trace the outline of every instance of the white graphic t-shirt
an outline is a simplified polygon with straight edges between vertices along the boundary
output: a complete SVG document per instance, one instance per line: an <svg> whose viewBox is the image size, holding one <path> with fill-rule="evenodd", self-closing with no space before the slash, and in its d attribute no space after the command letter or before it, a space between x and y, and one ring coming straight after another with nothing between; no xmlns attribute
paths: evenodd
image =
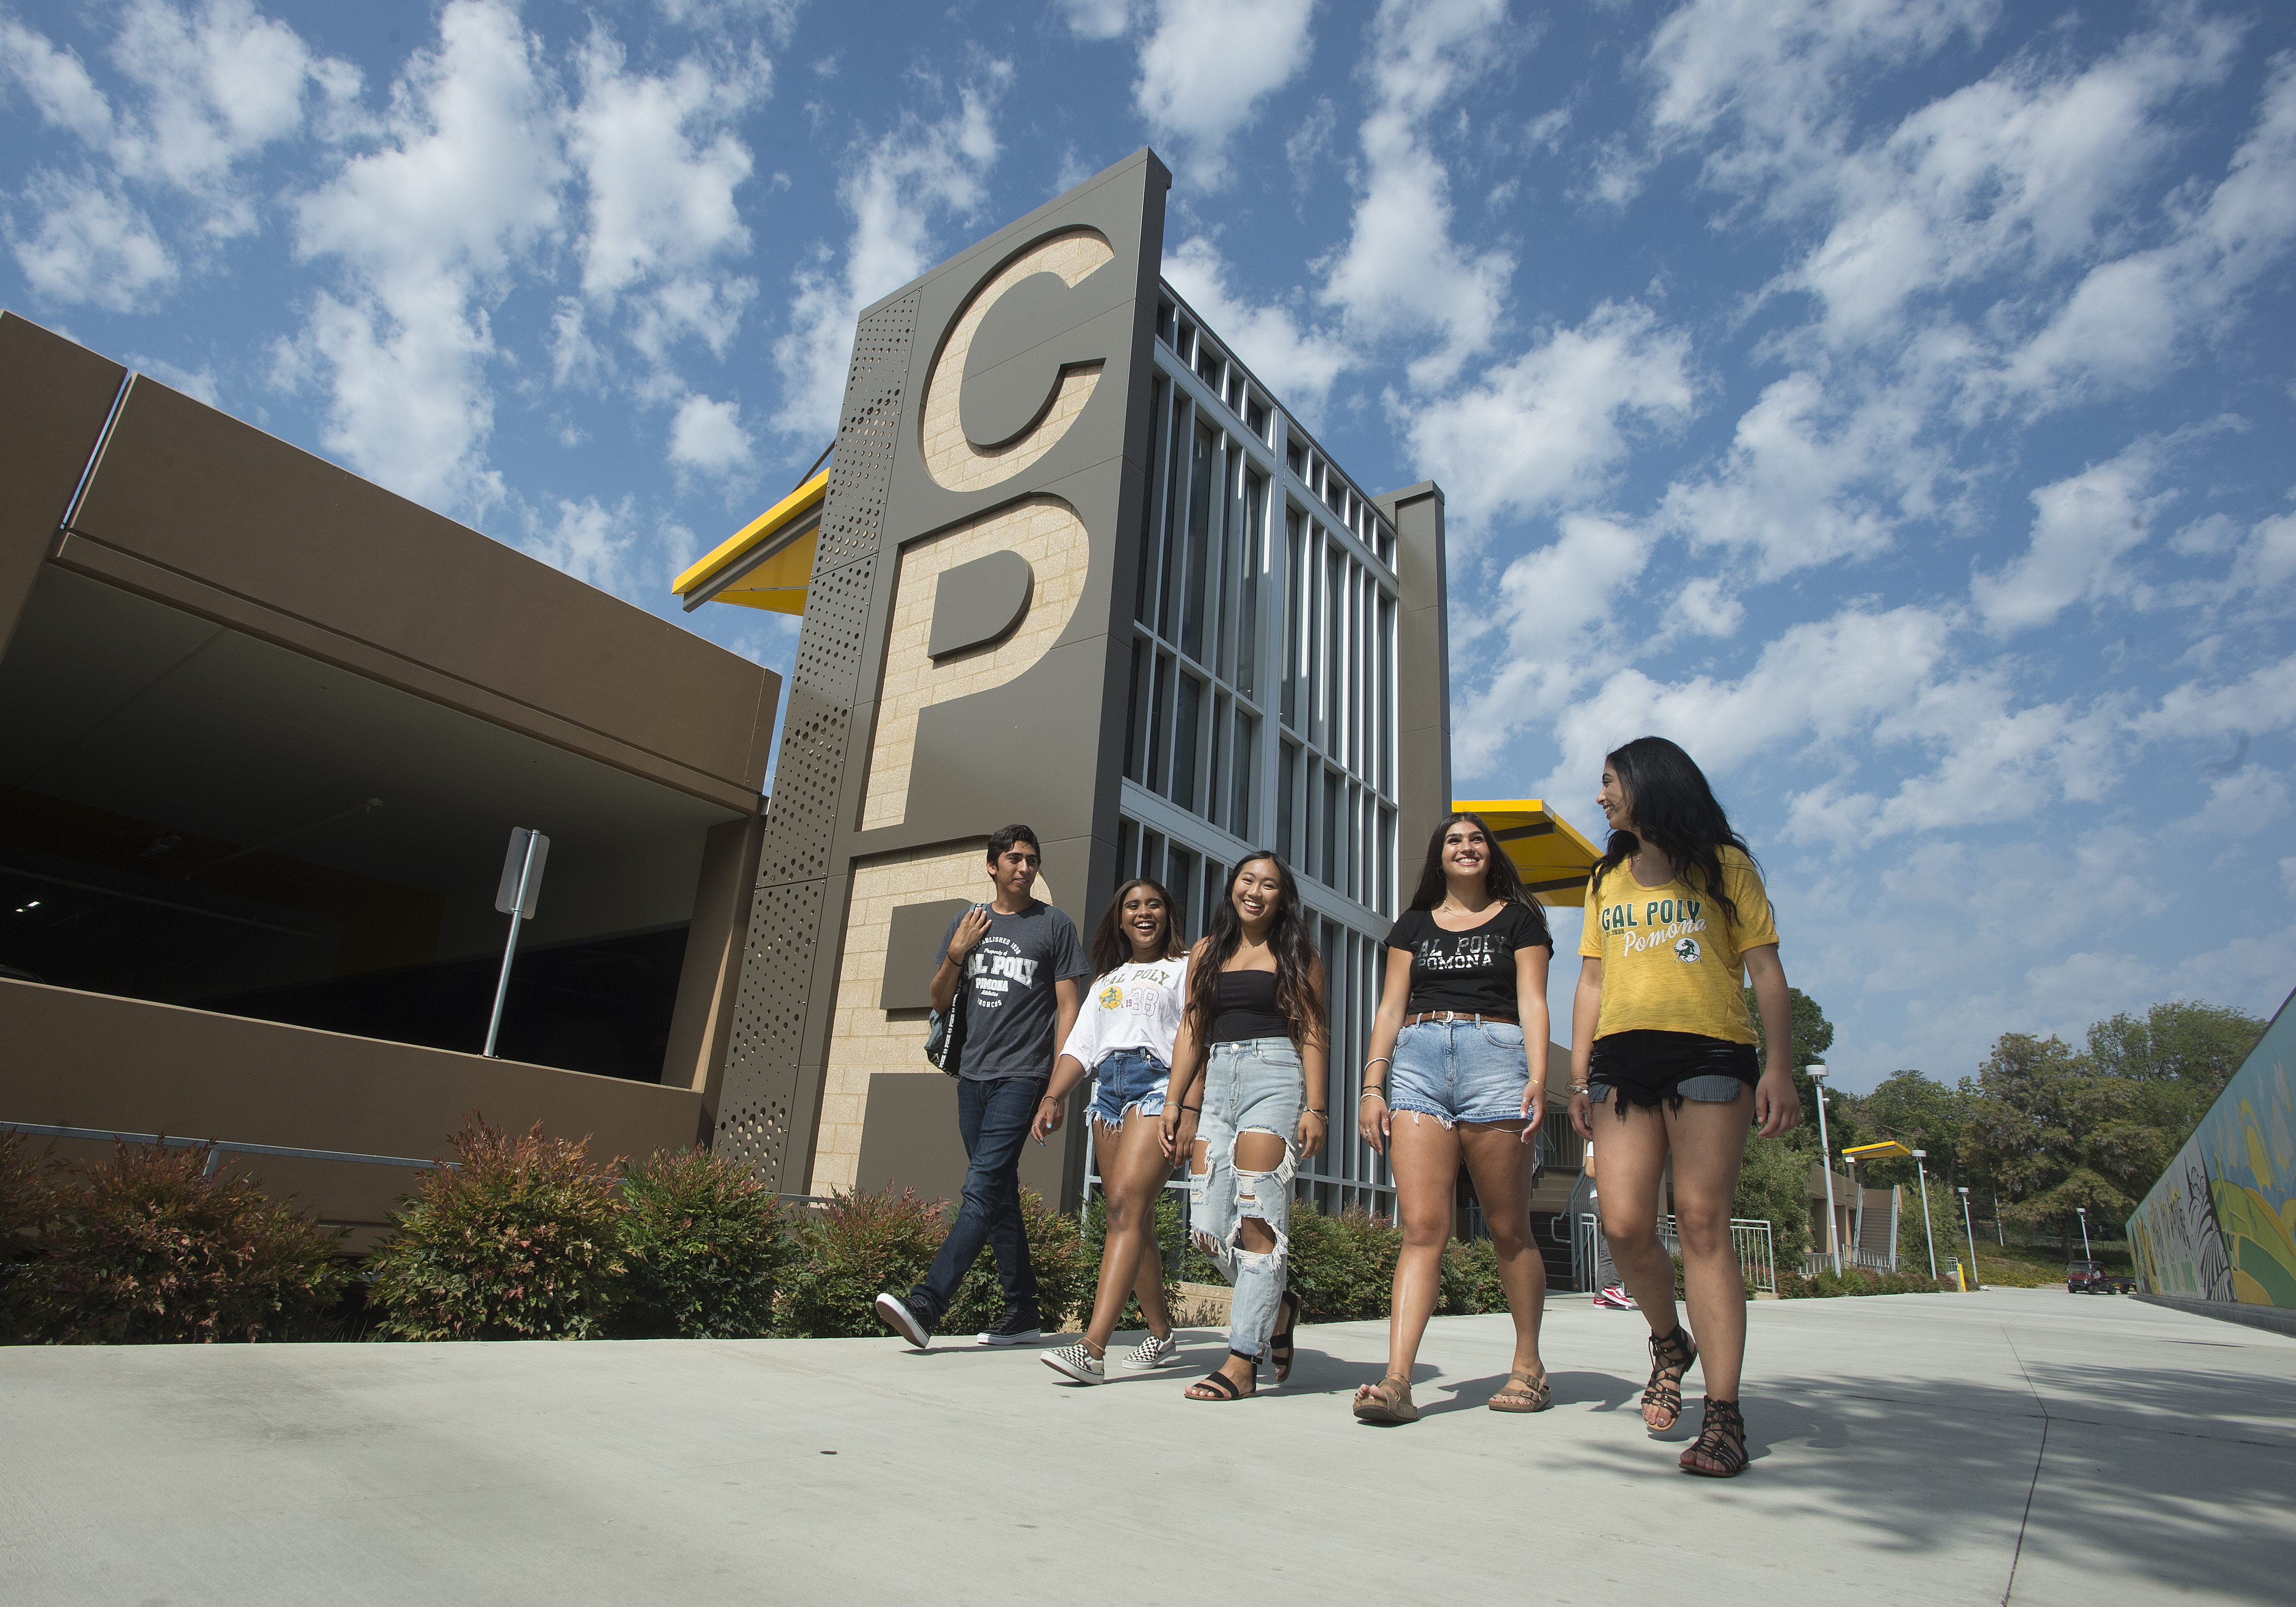
<svg viewBox="0 0 2296 1607"><path fill-rule="evenodd" d="M1166 960L1127 963L1085 984L1082 1006L1062 1054L1076 1058L1089 1073L1108 1054L1125 1049L1145 1049L1169 1065L1185 1003L1186 961L1185 955Z"/></svg>

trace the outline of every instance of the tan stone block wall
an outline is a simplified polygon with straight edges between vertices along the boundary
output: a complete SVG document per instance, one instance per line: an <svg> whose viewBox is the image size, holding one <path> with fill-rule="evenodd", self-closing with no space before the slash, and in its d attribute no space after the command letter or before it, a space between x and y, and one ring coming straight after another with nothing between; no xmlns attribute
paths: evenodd
<svg viewBox="0 0 2296 1607"><path fill-rule="evenodd" d="M985 865L986 838L951 849L943 847L890 855L854 867L809 1193L816 1194L853 1188L857 1173L870 1078L876 1071L941 1075L923 1057L924 1024L914 1019L890 1020L879 1004L888 959L887 948L891 914L897 906L952 899L984 900L994 895ZM1040 900L1053 901L1050 888L1040 875L1032 891ZM924 956L890 956L897 964L922 964Z"/></svg>
<svg viewBox="0 0 2296 1607"><path fill-rule="evenodd" d="M983 452L965 438L959 419L959 392L970 343L987 311L1007 287L1037 272L1056 272L1070 287L1113 258L1113 250L1095 232L1079 229L1050 238L1014 260L980 288L960 316L930 377L922 414L922 448L929 472L942 487L959 491L980 490L1013 477L1039 459L1060 439L1091 396L1103 371L1101 364L1082 365L1062 374L1050 411L1033 430L1001 447Z"/></svg>
<svg viewBox="0 0 2296 1607"><path fill-rule="evenodd" d="M1089 565L1090 538L1072 508L1056 498L1037 496L913 543L902 549L860 824L865 831L904 823L918 715L930 705L988 690L1012 680L1045 654L1068 625L1080 598ZM939 577L949 569L1006 548L1028 560L1034 576L1029 611L1014 630L992 647L954 655L938 665L927 654Z"/></svg>

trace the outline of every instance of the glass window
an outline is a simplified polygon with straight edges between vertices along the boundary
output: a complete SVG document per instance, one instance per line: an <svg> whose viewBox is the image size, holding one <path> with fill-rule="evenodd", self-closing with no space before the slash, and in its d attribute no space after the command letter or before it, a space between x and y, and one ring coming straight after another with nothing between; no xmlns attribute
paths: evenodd
<svg viewBox="0 0 2296 1607"><path fill-rule="evenodd" d="M1164 881L1164 858L1165 840L1162 834L1152 829L1143 828L1143 855L1141 867L1136 873L1141 877L1160 882Z"/></svg>
<svg viewBox="0 0 2296 1607"><path fill-rule="evenodd" d="M1184 652L1201 663L1206 660L1203 644L1210 526L1215 504L1217 447L1214 432L1200 424L1194 432L1191 456L1185 594L1177 640Z"/></svg>
<svg viewBox="0 0 2296 1607"><path fill-rule="evenodd" d="M1341 862L1343 847L1343 811L1341 782L1338 771L1327 768L1324 772L1319 868L1321 880L1336 890L1342 890L1344 873Z"/></svg>
<svg viewBox="0 0 2296 1607"><path fill-rule="evenodd" d="M1183 539L1185 463L1182 444L1188 439L1186 419L1190 406L1185 397L1176 390L1171 413L1171 446L1168 453L1167 491L1163 513L1162 564L1156 617L1156 630L1168 641L1175 640L1175 620Z"/></svg>
<svg viewBox="0 0 2296 1607"><path fill-rule="evenodd" d="M1378 878L1377 884L1378 901L1375 906L1382 914L1394 914L1398 890L1395 886L1397 848L1397 818L1395 811L1382 808L1380 813Z"/></svg>
<svg viewBox="0 0 2296 1607"><path fill-rule="evenodd" d="M1136 638L1132 646L1126 717L1126 732L1124 751L1124 775L1136 782L1143 780L1141 758L1138 747L1143 663L1147 650L1144 644Z"/></svg>
<svg viewBox="0 0 2296 1607"><path fill-rule="evenodd" d="M1392 793L1395 785L1393 775L1395 736L1394 721L1394 641L1396 624L1396 605L1393 600L1382 596L1378 612L1378 679L1377 782L1382 791Z"/></svg>
<svg viewBox="0 0 2296 1607"><path fill-rule="evenodd" d="M1138 827L1130 818L1119 817L1117 840L1118 854L1117 877L1119 883L1137 876Z"/></svg>
<svg viewBox="0 0 2296 1607"><path fill-rule="evenodd" d="M1294 476L1304 478L1306 460L1302 447L1298 443L1286 441L1286 466Z"/></svg>
<svg viewBox="0 0 2296 1607"><path fill-rule="evenodd" d="M1176 310L1171 303L1160 301L1157 316L1157 334L1168 346L1172 342L1175 328Z"/></svg>
<svg viewBox="0 0 2296 1607"><path fill-rule="evenodd" d="M1184 364L1192 361L1195 341L1195 330L1193 325L1185 319L1179 319L1173 348Z"/></svg>
<svg viewBox="0 0 2296 1607"><path fill-rule="evenodd" d="M1209 930L1219 904L1226 896L1228 872L1218 860L1207 858L1203 869L1203 900L1200 910L1199 924L1190 934L1192 940Z"/></svg>
<svg viewBox="0 0 2296 1607"><path fill-rule="evenodd" d="M1173 677L1172 659L1160 652L1154 656L1152 692L1145 765L1140 781L1153 791L1165 791L1166 742L1170 684Z"/></svg>
<svg viewBox="0 0 2296 1607"><path fill-rule="evenodd" d="M1218 573L1218 591L1216 671L1223 678L1234 682L1236 616L1243 538L1242 502L1235 493L1235 479L1242 455L1236 442L1226 441L1226 454L1222 461L1220 494L1213 521L1213 562Z"/></svg>
<svg viewBox="0 0 2296 1607"><path fill-rule="evenodd" d="M1136 619L1143 624L1152 624L1154 614L1153 584L1156 573L1155 560L1159 544L1155 491L1160 479L1156 467L1169 445L1165 398L1170 383L1160 376L1153 381L1151 414L1154 433L1145 484L1140 537L1141 545L1136 602Z"/></svg>
<svg viewBox="0 0 2296 1607"><path fill-rule="evenodd" d="M1227 829L1246 840L1260 840L1252 813L1252 784L1257 750L1257 719L1239 709L1234 714L1233 725L1234 752Z"/></svg>
<svg viewBox="0 0 2296 1607"><path fill-rule="evenodd" d="M1198 934L1190 920L1198 857L1175 844L1169 849L1168 873L1165 884L1176 907L1168 914L1174 929L1192 939Z"/></svg>
<svg viewBox="0 0 2296 1607"><path fill-rule="evenodd" d="M1194 676L1183 672L1178 676L1174 760L1168 795L1175 803L1193 810L1198 807L1199 722L1204 685Z"/></svg>
<svg viewBox="0 0 2296 1607"><path fill-rule="evenodd" d="M1268 412L1266 406L1255 398L1247 402L1246 417L1247 426L1255 437L1264 441L1267 439Z"/></svg>
<svg viewBox="0 0 2296 1607"><path fill-rule="evenodd" d="M1234 685L1243 693L1256 698L1256 652L1258 613L1258 577L1264 562L1264 546L1267 483L1263 477L1246 471L1243 496L1244 532L1240 546L1239 629Z"/></svg>
<svg viewBox="0 0 2296 1607"><path fill-rule="evenodd" d="M1277 780L1277 854L1285 863L1297 868L1295 822L1297 793L1298 747L1290 742L1280 743L1279 773Z"/></svg>
<svg viewBox="0 0 2296 1607"><path fill-rule="evenodd" d="M1225 810L1228 797L1227 782L1230 751L1226 738L1232 716L1230 699L1223 693L1215 693L1213 712L1208 736L1211 774L1204 813L1214 824L1227 826Z"/></svg>
<svg viewBox="0 0 2296 1607"><path fill-rule="evenodd" d="M1344 746L1340 722L1343 719L1342 667L1344 656L1341 637L1345 561L1336 543L1325 545L1319 613L1320 630L1315 662L1323 666L1322 706L1314 734L1326 753L1339 758L1337 750Z"/></svg>
<svg viewBox="0 0 2296 1607"><path fill-rule="evenodd" d="M1303 566L1306 540L1306 521L1300 509L1287 507L1285 553L1285 658L1279 672L1282 724L1296 730L1304 724L1298 702L1300 668L1302 658L1302 637L1304 576Z"/></svg>

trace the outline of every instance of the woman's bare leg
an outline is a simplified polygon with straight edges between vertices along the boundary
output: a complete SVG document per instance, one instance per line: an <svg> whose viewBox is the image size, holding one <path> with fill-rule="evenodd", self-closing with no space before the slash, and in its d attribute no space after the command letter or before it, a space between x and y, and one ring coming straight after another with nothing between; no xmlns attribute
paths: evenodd
<svg viewBox="0 0 2296 1607"><path fill-rule="evenodd" d="M1171 1167L1161 1148L1160 1118L1144 1117L1136 1109L1128 1111L1113 1143L1103 1151L1103 1185L1106 1194L1107 1232L1092 1316L1085 1338L1095 1356L1103 1353L1129 1296L1146 1278L1144 1255L1154 1252L1154 1211ZM1160 1333L1170 1332L1161 1299L1160 1267L1153 1288L1153 1306L1143 1302L1152 1328L1160 1321Z"/></svg>
<svg viewBox="0 0 2296 1607"><path fill-rule="evenodd" d="M1409 1381L1425 1327L1439 1298L1442 1254L1450 1239L1456 1181L1462 1156L1459 1133L1416 1111L1394 1112L1389 1136L1390 1163L1396 1182L1402 1243L1394 1275L1387 1375Z"/></svg>
<svg viewBox="0 0 2296 1607"><path fill-rule="evenodd" d="M1672 1260L1657 1236L1660 1188L1669 1152L1669 1131L1660 1109L1626 1105L1623 1119L1612 1111L1619 1095L1593 1107L1589 1119L1599 1137L1602 1171L1598 1197L1603 1227L1613 1261L1655 1337L1671 1333L1677 1325Z"/></svg>
<svg viewBox="0 0 2296 1607"><path fill-rule="evenodd" d="M1529 1233L1529 1209L1534 1147L1521 1142L1521 1124L1461 1125L1457 1136L1493 1241L1500 1277L1517 1333L1513 1371L1528 1373L1535 1380L1545 1375L1538 1344L1546 1285L1546 1265Z"/></svg>
<svg viewBox="0 0 2296 1607"><path fill-rule="evenodd" d="M1680 1111L1668 1113L1677 1234L1683 1259L1685 1298L1699 1348L1699 1364L1708 1398L1730 1401L1738 1399L1746 1329L1744 1285L1729 1229L1736 1185L1751 1123L1753 1090L1749 1086L1730 1104L1686 1101ZM1607 1151L1604 1157L1606 1180L1610 1161Z"/></svg>

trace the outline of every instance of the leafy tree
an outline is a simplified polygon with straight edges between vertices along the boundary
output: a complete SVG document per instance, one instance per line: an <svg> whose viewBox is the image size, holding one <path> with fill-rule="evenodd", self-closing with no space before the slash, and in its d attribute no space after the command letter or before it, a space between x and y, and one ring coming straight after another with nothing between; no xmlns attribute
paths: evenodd
<svg viewBox="0 0 2296 1607"><path fill-rule="evenodd" d="M2267 1023L2236 1008L2187 1000L2154 1004L2142 1018L2126 1012L2092 1026L2087 1032L2087 1056L2100 1072L2144 1084L2163 1096L2158 1108L2181 1146L2262 1034Z"/></svg>
<svg viewBox="0 0 2296 1607"><path fill-rule="evenodd" d="M1929 1177L1945 1178L1950 1183L1958 1179L1963 1136L1972 1096L1966 1089L1950 1087L1916 1070L1899 1070L1859 1100L1859 1113L1872 1138L1891 1138L1927 1152L1925 1165ZM1869 1176L1875 1187L1915 1184L1920 1172L1912 1160L1898 1159L1871 1163Z"/></svg>
<svg viewBox="0 0 2296 1607"><path fill-rule="evenodd" d="M1980 1073L1965 1134L1966 1154L1997 1182L2005 1199L2002 1212L2010 1220L2067 1229L2079 1208L2087 1208L2093 1223L2121 1223L2173 1156L2185 1134L2169 1127L2181 1094L2176 1087L2101 1071L2092 1059L2056 1038L2010 1033L2001 1037Z"/></svg>
<svg viewBox="0 0 2296 1607"><path fill-rule="evenodd" d="M1802 1123L1789 1138L1795 1147L1813 1155L1818 1150L1815 1086L1803 1069L1811 1063L1824 1064L1825 1053L1834 1039L1834 1029L1817 1003L1800 989L1790 988L1791 1018L1791 1055L1792 1076L1802 1103ZM1758 1052L1767 1054L1765 1029L1752 988L1745 989L1747 1007L1757 1032ZM1830 1131L1837 1152L1846 1141ZM1829 1108L1829 1129L1833 1126L1833 1107Z"/></svg>

